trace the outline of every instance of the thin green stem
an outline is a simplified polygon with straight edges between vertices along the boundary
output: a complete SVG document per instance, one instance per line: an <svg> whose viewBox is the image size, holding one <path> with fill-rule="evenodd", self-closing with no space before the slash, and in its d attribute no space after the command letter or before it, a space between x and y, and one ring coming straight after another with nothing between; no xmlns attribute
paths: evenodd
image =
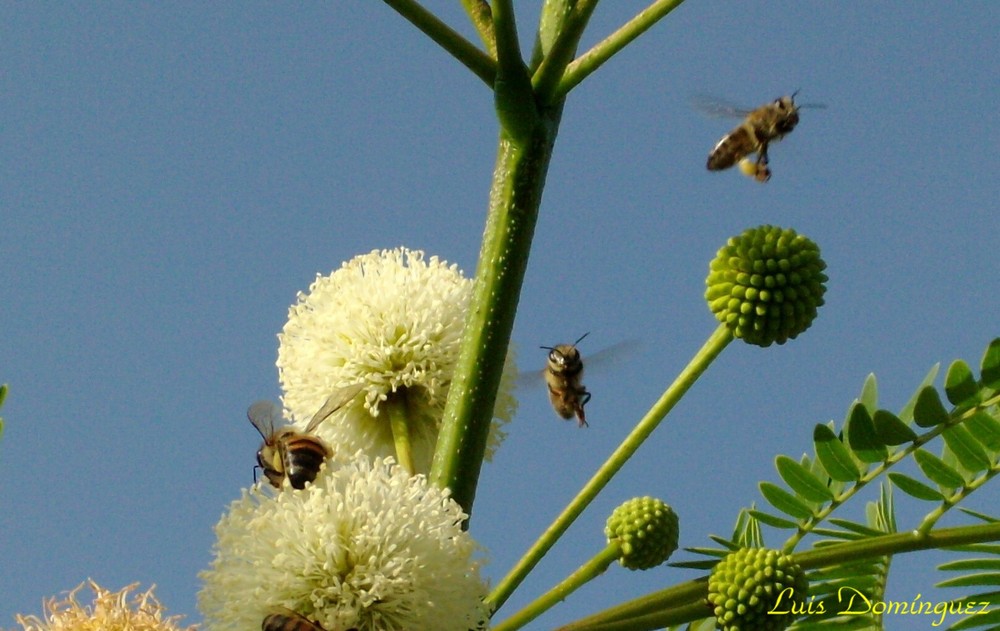
<svg viewBox="0 0 1000 631"><path fill-rule="evenodd" d="M413 24L479 77L485 83L492 88L495 80L496 66L494 60L414 0L384 0L384 2Z"/></svg>
<svg viewBox="0 0 1000 631"><path fill-rule="evenodd" d="M621 556L621 545L617 540L611 542L595 556L565 579L517 613L497 625L491 627L491 631L515 631L521 628L542 614L553 606L564 600L577 589L591 580L604 573L611 564Z"/></svg>
<svg viewBox="0 0 1000 631"><path fill-rule="evenodd" d="M976 479L964 485L961 489L951 496L946 498L938 508L926 515L916 532L921 533L930 532L939 519L945 515L950 509L960 503L975 491L983 486L1000 472L1000 464L994 462L993 466Z"/></svg>
<svg viewBox="0 0 1000 631"><path fill-rule="evenodd" d="M522 58L517 34L516 23L511 0L495 0L493 4L493 19L497 48L497 72L494 87L495 108L502 128L515 142L524 142L529 138L540 121L540 117L527 68Z"/></svg>
<svg viewBox="0 0 1000 631"><path fill-rule="evenodd" d="M459 358L449 391L430 476L431 483L451 489L453 497L470 516L501 376L526 268L546 175L561 116L561 107L546 111L543 124L535 126L526 142L516 142L505 133L501 133L489 204L489 211Z"/></svg>
<svg viewBox="0 0 1000 631"><path fill-rule="evenodd" d="M532 80L539 102L545 104L551 99L568 65L572 60L584 31L599 0L581 0L574 5L561 23L558 33L533 76Z"/></svg>
<svg viewBox="0 0 1000 631"><path fill-rule="evenodd" d="M505 577L497 585L487 598L487 602L494 611L498 609L560 537L636 451L667 414L729 343L734 339L728 328L721 324L704 344L658 400L576 496Z"/></svg>
<svg viewBox="0 0 1000 631"><path fill-rule="evenodd" d="M496 45L493 26L492 13L489 3L485 0L460 0L467 13L473 25L492 58L496 58Z"/></svg>
<svg viewBox="0 0 1000 631"><path fill-rule="evenodd" d="M534 72L544 59L551 49L557 38L563 23L572 8L573 0L544 0L540 13L536 36L529 65L530 71Z"/></svg>
<svg viewBox="0 0 1000 631"><path fill-rule="evenodd" d="M611 35L569 64L553 93L553 98L560 99L613 56L651 27L683 2L683 0L657 0L641 12Z"/></svg>
<svg viewBox="0 0 1000 631"><path fill-rule="evenodd" d="M407 398L405 390L391 394L386 403L397 459L401 466L412 475L416 472L413 460L412 453L408 412Z"/></svg>
<svg viewBox="0 0 1000 631"><path fill-rule="evenodd" d="M894 533L844 543L791 555L804 571L886 556L928 549L940 549L969 544L1000 540L1000 522L942 529L922 535L916 532ZM630 601L561 627L559 631L586 631L620 629L656 629L667 625L693 621L708 616L704 601L707 595L707 577L701 577ZM677 617L682 609L694 613L688 617ZM692 604L700 606L702 611L691 609Z"/></svg>

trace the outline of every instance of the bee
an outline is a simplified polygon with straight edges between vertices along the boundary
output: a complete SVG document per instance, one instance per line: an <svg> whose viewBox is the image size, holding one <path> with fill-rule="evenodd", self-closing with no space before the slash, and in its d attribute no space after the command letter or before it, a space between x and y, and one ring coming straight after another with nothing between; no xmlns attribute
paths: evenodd
<svg viewBox="0 0 1000 631"><path fill-rule="evenodd" d="M567 420L575 416L579 427L588 426L585 414L584 407L592 396L581 382L584 367L580 353L576 347L590 332L583 335L572 344L561 344L554 347L539 347L549 351L544 377L548 388L550 402L553 408L560 417Z"/></svg>
<svg viewBox="0 0 1000 631"><path fill-rule="evenodd" d="M268 614L263 620L261 626L261 631L326 631L322 626L289 609L281 608L272 613ZM346 631L357 631L357 629L349 629Z"/></svg>
<svg viewBox="0 0 1000 631"><path fill-rule="evenodd" d="M269 614L263 619L261 626L261 631L326 631L323 627L292 611L287 609L283 609L277 612Z"/></svg>
<svg viewBox="0 0 1000 631"><path fill-rule="evenodd" d="M762 183L768 181L771 177L768 154L769 144L781 139L795 128L799 121L799 110L805 107L824 107L820 105L799 106L794 103L797 91L791 95L778 98L772 102L750 111L743 111L733 108L712 108L717 112L724 109L731 113L745 116L743 122L720 140L710 152L707 162L707 169L711 171L725 170L738 163L742 172ZM747 157L756 152L756 158L752 163Z"/></svg>
<svg viewBox="0 0 1000 631"><path fill-rule="evenodd" d="M314 481L323 462L333 454L323 440L311 434L319 424L352 400L362 389L361 384L336 390L308 423L305 432L299 432L289 426L276 429L280 415L278 407L270 401L259 401L251 405L247 412L248 419L261 435L264 441L257 453L257 468L261 469L272 486L281 488L284 478L288 478L292 488L303 489L306 483Z"/></svg>

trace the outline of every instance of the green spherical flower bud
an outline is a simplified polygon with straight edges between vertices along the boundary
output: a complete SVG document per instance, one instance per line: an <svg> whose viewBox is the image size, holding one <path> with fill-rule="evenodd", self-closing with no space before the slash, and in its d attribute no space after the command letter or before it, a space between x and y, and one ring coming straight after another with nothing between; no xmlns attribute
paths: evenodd
<svg viewBox="0 0 1000 631"><path fill-rule="evenodd" d="M709 578L708 599L716 617L718 628L724 631L780 631L788 627L797 616L789 613L796 604L800 610L808 592L808 584L804 571L788 556L777 551L764 548L744 548L728 554L715 566ZM767 613L773 610L787 613Z"/></svg>
<svg viewBox="0 0 1000 631"><path fill-rule="evenodd" d="M618 541L620 548L620 556L619 561L622 566L632 570L640 569L644 570L663 564L677 548L679 529L678 516L670 506L660 500L648 497L638 497L627 501L615 509L607 521L605 531L609 544Z"/></svg>
<svg viewBox="0 0 1000 631"><path fill-rule="evenodd" d="M817 308L824 303L825 283L828 279L823 272L826 266L815 243L792 230L765 225L744 231L741 235L729 239L711 263L707 280L706 298L715 317L727 326L734 336L752 344L765 347L775 343L782 344L807 329L817 314Z"/></svg>

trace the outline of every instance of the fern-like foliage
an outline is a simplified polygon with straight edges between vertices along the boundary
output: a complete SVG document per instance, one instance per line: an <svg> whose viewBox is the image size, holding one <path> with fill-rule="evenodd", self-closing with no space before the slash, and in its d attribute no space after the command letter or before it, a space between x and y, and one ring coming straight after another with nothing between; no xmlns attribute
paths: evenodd
<svg viewBox="0 0 1000 631"><path fill-rule="evenodd" d="M955 631L980 628L996 629L1000 628L1000 544L972 544L953 548L950 551L962 554L964 558L949 561L938 566L938 571L954 573L952 577L937 583L935 587L952 588L972 588L977 591L949 601L949 613L964 616L947 629ZM997 518L970 510L959 509L986 523L996 523L1000 522Z"/></svg>
<svg viewBox="0 0 1000 631"><path fill-rule="evenodd" d="M780 454L774 461L781 484L763 480L758 486L770 509L751 507L740 511L730 537L709 536L718 547L685 548L701 557L670 565L709 571L722 557L737 548L764 546L763 526L790 533L780 549L809 571L810 589L806 609L791 628L797 631L832 628L883 629L882 610L862 615L839 615L845 599L853 594L872 603L884 602L893 554L931 548L947 548L965 556L938 568L945 572L965 572L938 584L942 587L973 587L978 591L951 601L948 615L966 614L951 629L1000 628L1000 545L985 543L1000 540L1000 519L959 506L1000 472L1000 337L990 343L981 361L978 380L966 362L953 361L944 378L947 407L934 385L940 367L933 367L905 406L897 414L879 407L876 377L870 374L839 428L832 422L813 427L813 452L797 459ZM667 619L664 609L683 606L681 600L696 591L696 580L636 600L631 616L628 603L616 608L613 620L639 623L624 628L662 628L643 624ZM897 528L893 488L931 506L919 522ZM882 483L878 501L868 503L864 523L833 514L873 482ZM934 529L941 518L955 508L980 520L980 525ZM700 613L686 627L674 626L668 629L701 629L707 622ZM658 598L662 607L659 619L650 615ZM908 462L915 473L903 473L901 465ZM970 603L977 603L981 610L972 611ZM888 610L887 614L909 612Z"/></svg>

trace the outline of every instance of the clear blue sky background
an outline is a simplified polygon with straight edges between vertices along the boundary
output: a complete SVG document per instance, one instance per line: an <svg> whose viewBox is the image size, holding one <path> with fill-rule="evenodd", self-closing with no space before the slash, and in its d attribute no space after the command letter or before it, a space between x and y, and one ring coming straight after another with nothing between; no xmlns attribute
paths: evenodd
<svg viewBox="0 0 1000 631"><path fill-rule="evenodd" d="M196 622L197 573L210 563L214 523L248 483L259 438L243 416L250 401L277 396L276 335L297 292L359 252L404 245L438 255L474 273L498 134L488 89L382 3L35 3L0 4L0 379L10 386L0 461L0 626L12 626L14 613L39 613L42 601L91 577L106 587L155 583L167 608ZM988 341L1000 334L998 90L1000 11L993 2L727 2L690 0L570 94L552 163L514 335L522 368L541 368L545 345L571 341L586 331L585 354L633 337L642 344L626 361L588 374L590 429L555 420L542 388L524 390L510 437L482 479L471 530L490 555L489 577L500 578L668 384L716 325L702 298L708 261L729 236L765 222L791 227L817 241L829 266L828 299L812 329L782 348L730 347L509 603L508 614L577 567L603 544L603 523L613 506L634 495L659 495L681 515L681 545L707 545L707 533L728 534L739 508L759 500L757 481L775 478L773 456L810 451L813 424L842 418L868 372L878 374L883 406L899 410L932 364L964 357L976 365ZM798 89L800 101L825 103L826 110L804 110L797 130L771 151L774 179L763 186L734 172L707 173L706 153L736 122L707 118L690 108L690 96L708 92L751 107ZM541 630L695 574L667 567L636 574L616 567L531 626ZM933 593L933 559L901 557L895 563L889 595L906 600ZM601 3L582 46L589 47L646 4L624 0ZM522 40L530 44L539 2L517 2ZM899 494L901 530L915 526L925 507ZM457 2L427 3L472 38ZM995 510L1000 494L995 487L971 499L969 507ZM863 520L863 504L856 501L841 516Z"/></svg>

